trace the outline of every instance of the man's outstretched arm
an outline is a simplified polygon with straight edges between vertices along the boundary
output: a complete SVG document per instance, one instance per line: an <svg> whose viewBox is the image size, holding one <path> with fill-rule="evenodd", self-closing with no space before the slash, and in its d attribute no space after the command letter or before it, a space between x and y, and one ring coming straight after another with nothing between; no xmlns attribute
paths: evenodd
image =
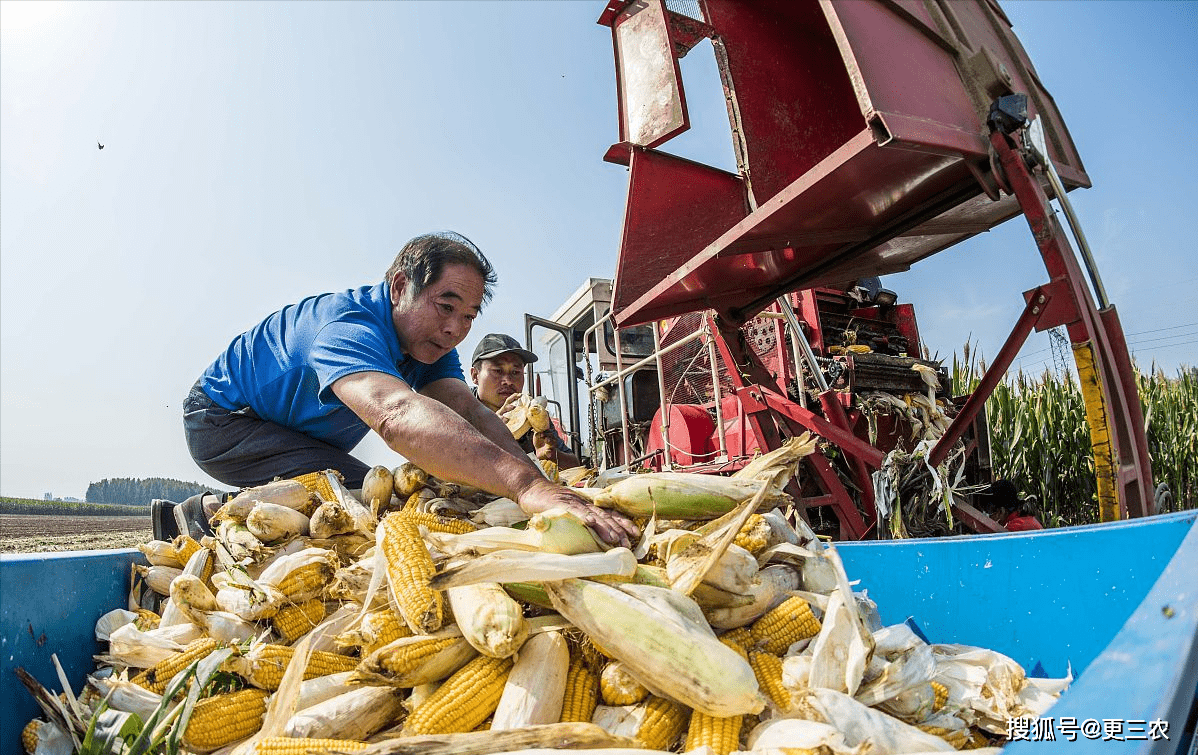
<svg viewBox="0 0 1198 755"><path fill-rule="evenodd" d="M516 445L516 454L494 442L449 406L437 399L417 393L397 377L379 372L360 372L340 378L331 386L335 395L380 435L390 448L429 473L443 479L468 484L515 501L530 514L556 507L573 509L608 543L625 545L638 534L634 525L618 513L594 507L583 497L547 480Z"/></svg>

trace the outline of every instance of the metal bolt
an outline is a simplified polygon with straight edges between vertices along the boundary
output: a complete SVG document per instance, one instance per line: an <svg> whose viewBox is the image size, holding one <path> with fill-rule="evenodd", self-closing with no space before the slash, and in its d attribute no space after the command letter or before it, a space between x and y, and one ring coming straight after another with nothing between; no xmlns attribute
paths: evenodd
<svg viewBox="0 0 1198 755"><path fill-rule="evenodd" d="M1039 294L1037 301L1039 304L1043 304L1045 301L1046 297L1042 294L1040 296Z"/></svg>
<svg viewBox="0 0 1198 755"><path fill-rule="evenodd" d="M1032 309L1033 314L1039 314L1040 310L1040 306L1037 306Z"/></svg>

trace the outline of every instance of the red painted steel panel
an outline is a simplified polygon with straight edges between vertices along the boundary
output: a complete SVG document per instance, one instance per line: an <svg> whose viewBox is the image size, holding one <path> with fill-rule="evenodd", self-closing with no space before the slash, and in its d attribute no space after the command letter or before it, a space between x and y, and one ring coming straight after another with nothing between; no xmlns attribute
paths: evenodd
<svg viewBox="0 0 1198 755"><path fill-rule="evenodd" d="M697 163L652 150L637 148L632 150L628 201L626 209L617 278L613 292L613 307L618 310L628 306L661 278L662 271L674 269L692 258L723 230L745 217L742 181L738 176Z"/></svg>
<svg viewBox="0 0 1198 755"><path fill-rule="evenodd" d="M732 196L719 193L719 213L704 212L683 195L665 201L643 185L630 188L628 217L616 280L616 320L623 326L712 307L736 319L749 318L783 292L906 270L916 262L1020 213L1013 197L991 201L980 182L990 173L988 134L984 122L991 98L1012 89L1029 93L1031 113L1044 117L1051 154L1067 187L1089 184L1060 116L1001 12L985 0L945 2L938 0L858 0L842 3L819 0L705 0L703 5L731 97L746 179L740 188L757 209L721 227L709 221L683 244L669 239L681 226L675 214L728 217ZM672 168L658 161L651 183L659 188L677 184ZM692 162L684 172L697 173Z"/></svg>

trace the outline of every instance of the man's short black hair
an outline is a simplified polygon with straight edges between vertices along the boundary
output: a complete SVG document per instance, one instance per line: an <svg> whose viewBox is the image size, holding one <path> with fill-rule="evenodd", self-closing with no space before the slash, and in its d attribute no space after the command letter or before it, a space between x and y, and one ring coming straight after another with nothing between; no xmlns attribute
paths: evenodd
<svg viewBox="0 0 1198 755"><path fill-rule="evenodd" d="M426 234L410 239L399 252L386 273L386 280L389 284L397 273L402 272L413 286L412 295L418 295L429 286L438 281L447 265L462 264L472 267L480 274L484 283L483 304L490 301L497 276L493 266L477 246L464 236L455 232L446 231Z"/></svg>

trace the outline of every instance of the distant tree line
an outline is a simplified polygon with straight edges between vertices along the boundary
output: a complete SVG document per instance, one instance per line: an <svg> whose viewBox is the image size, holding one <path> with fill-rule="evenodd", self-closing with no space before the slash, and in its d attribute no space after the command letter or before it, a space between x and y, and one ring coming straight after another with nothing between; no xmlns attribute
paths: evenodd
<svg viewBox="0 0 1198 755"><path fill-rule="evenodd" d="M144 506L149 506L152 499L163 499L180 502L193 495L212 490L209 486L194 482L188 482L172 479L154 477L145 479L123 478L106 479L91 483L87 490L85 498L86 502Z"/></svg>

